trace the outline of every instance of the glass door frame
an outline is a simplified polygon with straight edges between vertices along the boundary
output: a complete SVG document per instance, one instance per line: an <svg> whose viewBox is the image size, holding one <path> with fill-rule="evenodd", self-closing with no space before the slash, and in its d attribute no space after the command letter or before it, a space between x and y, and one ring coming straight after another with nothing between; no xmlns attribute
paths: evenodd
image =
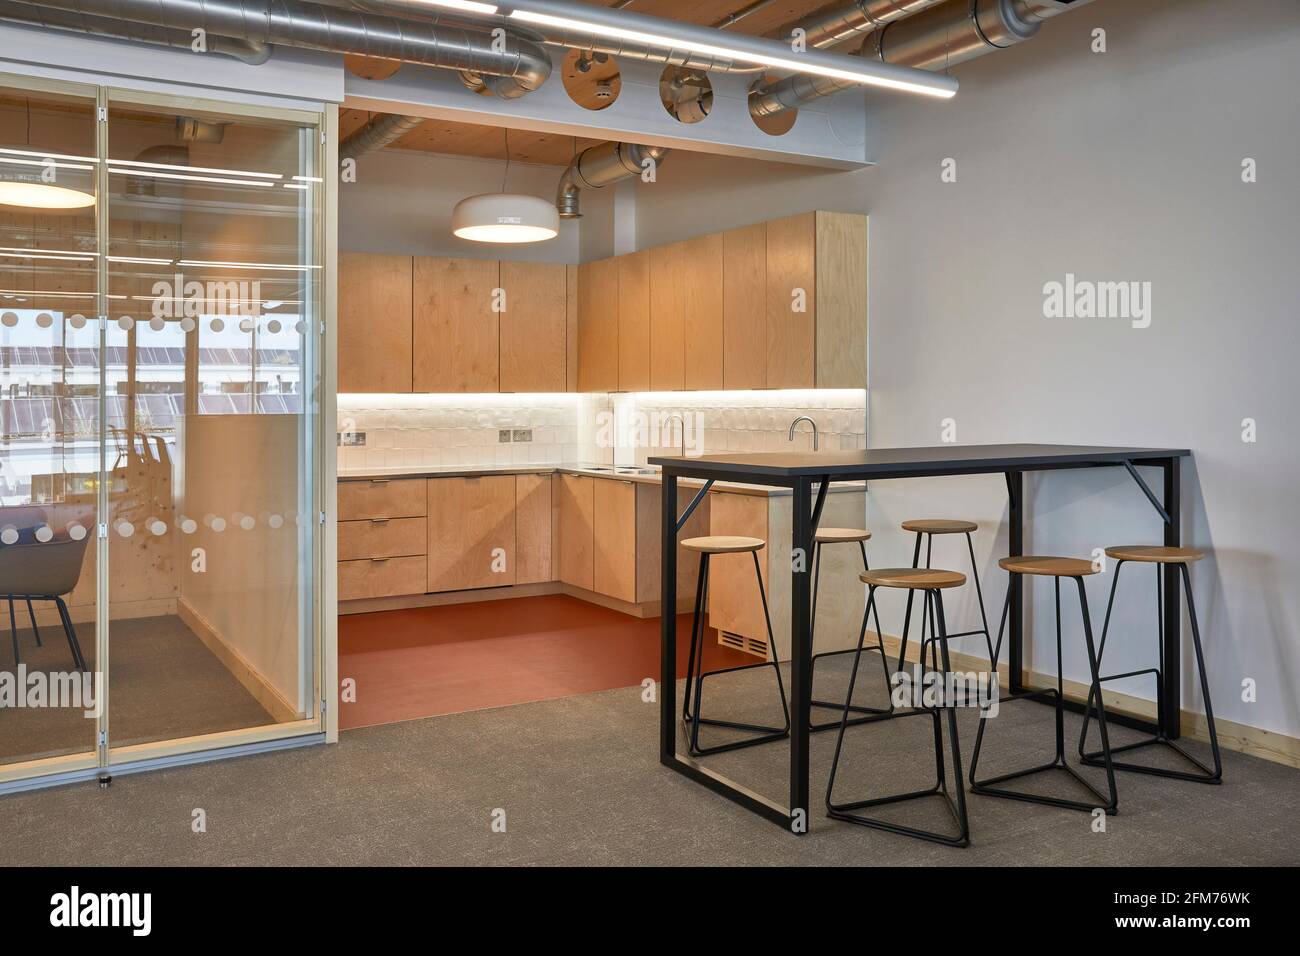
<svg viewBox="0 0 1300 956"><path fill-rule="evenodd" d="M337 192L336 176L330 175L336 155L337 106L325 105L320 111L277 107L57 79L0 74L0 88L77 96L95 103L97 180L95 209L98 259L96 301L100 356L98 408L99 476L96 509L96 667L101 675L101 704L92 746L86 752L0 765L0 786L34 778L147 768L151 762L167 763L182 755L250 747L314 735L337 739L337 710L324 688L333 686L337 669L334 644L334 481L333 436L335 373L334 334ZM310 507L304 516L312 531L310 555L299 554L299 582L312 585L310 609L299 617L310 632L304 642L300 627L299 646L310 658L307 677L299 679L309 686L308 718L176 739L113 747L109 728L110 578L108 526L106 350L108 307L109 190L108 177L109 107L151 106L167 109L208 111L295 124L316 133L311 172L323 180L314 195L315 209L308 228L314 234L303 248L309 262L320 264L319 281L304 340L302 449L309 476L298 475L299 490L310 489Z"/></svg>

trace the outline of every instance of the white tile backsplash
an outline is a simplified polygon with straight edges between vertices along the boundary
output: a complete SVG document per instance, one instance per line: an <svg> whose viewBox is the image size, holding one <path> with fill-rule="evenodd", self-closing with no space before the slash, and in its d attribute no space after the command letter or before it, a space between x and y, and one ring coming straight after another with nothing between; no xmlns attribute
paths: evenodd
<svg viewBox="0 0 1300 956"><path fill-rule="evenodd" d="M679 454L679 428L672 414L686 419L688 455L811 449L809 426L802 422L793 443L786 438L791 420L805 414L817 422L822 450L848 450L866 447L866 390L767 390L740 392L594 393L590 394L408 395L341 394L338 398L338 429L366 432L366 446L338 448L340 469L477 465L544 464L579 462L642 464L651 456ZM533 442L500 443L500 429L532 429Z"/></svg>

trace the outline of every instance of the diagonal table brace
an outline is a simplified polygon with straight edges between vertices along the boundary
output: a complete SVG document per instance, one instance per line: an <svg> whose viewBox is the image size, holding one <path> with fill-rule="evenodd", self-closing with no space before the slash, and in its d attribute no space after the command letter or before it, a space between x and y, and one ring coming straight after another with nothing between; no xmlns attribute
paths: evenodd
<svg viewBox="0 0 1300 956"><path fill-rule="evenodd" d="M700 503L704 500L714 483L714 479L708 479L696 494L683 513L677 520L676 525L676 531L680 532Z"/></svg>
<svg viewBox="0 0 1300 956"><path fill-rule="evenodd" d="M1156 496L1138 472L1130 459L1122 461L1128 471L1167 526L1172 523L1172 518Z"/></svg>

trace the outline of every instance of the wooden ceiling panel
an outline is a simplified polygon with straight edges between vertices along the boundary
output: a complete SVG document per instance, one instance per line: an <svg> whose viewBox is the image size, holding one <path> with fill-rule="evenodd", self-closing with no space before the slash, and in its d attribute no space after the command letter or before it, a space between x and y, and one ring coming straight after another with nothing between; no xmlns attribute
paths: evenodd
<svg viewBox="0 0 1300 956"><path fill-rule="evenodd" d="M504 160L506 153L506 135L501 127L470 124L438 119L430 119L394 143L391 148ZM515 129L510 129L508 136L510 160L514 162L559 166L567 166L575 152L597 144L600 140ZM345 137L365 124L373 114L359 109L340 109L340 137Z"/></svg>

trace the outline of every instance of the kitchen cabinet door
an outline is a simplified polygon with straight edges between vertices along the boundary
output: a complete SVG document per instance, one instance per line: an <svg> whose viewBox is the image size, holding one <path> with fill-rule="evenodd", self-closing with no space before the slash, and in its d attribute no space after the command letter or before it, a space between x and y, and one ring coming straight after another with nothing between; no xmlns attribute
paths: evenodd
<svg viewBox="0 0 1300 956"><path fill-rule="evenodd" d="M654 392L685 389L685 304L688 290L685 266L686 243L675 243L649 249L650 286L649 337L649 386Z"/></svg>
<svg viewBox="0 0 1300 956"><path fill-rule="evenodd" d="M428 591L435 592L514 585L516 579L515 475L428 479Z"/></svg>
<svg viewBox="0 0 1300 956"><path fill-rule="evenodd" d="M522 475L516 475L516 584L547 582L554 580L552 554L552 493L553 479L551 475Z"/></svg>
<svg viewBox="0 0 1300 956"><path fill-rule="evenodd" d="M868 218L857 214L817 211L816 265L816 387L821 388L867 388L868 270Z"/></svg>
<svg viewBox="0 0 1300 956"><path fill-rule="evenodd" d="M632 604L637 600L636 507L636 484L630 481L600 478L594 480L594 591Z"/></svg>
<svg viewBox="0 0 1300 956"><path fill-rule="evenodd" d="M577 336L578 373L577 390L581 392L618 391L619 307L619 267L617 258L610 258L584 264L578 267Z"/></svg>
<svg viewBox="0 0 1300 956"><path fill-rule="evenodd" d="M708 607L708 622L711 627L766 643L768 634L759 589L754 570L754 559L750 553L711 555L710 560ZM769 540L768 497L733 493L713 492L710 498L710 533L714 535L733 535L754 537ZM768 583L768 554L766 548L757 553L761 574L770 599L772 590Z"/></svg>
<svg viewBox="0 0 1300 956"><path fill-rule="evenodd" d="M723 280L724 284L723 317L723 375L725 389L753 389L766 387L767 345L766 317L767 293L766 225L759 224L723 233Z"/></svg>
<svg viewBox="0 0 1300 956"><path fill-rule="evenodd" d="M650 258L648 250L618 257L618 391L644 391L650 389Z"/></svg>
<svg viewBox="0 0 1300 956"><path fill-rule="evenodd" d="M561 392L566 390L567 314L567 266L561 264L502 261L500 265L500 285L504 295L504 310L500 314L500 392Z"/></svg>
<svg viewBox="0 0 1300 956"><path fill-rule="evenodd" d="M500 279L499 263L494 260L480 260L415 257L413 271L413 389L417 392L444 393L499 392L499 314L492 309Z"/></svg>
<svg viewBox="0 0 1300 956"><path fill-rule="evenodd" d="M682 243L681 265L684 309L684 388L690 390L715 390L724 388L724 311L723 238L722 234L711 234Z"/></svg>
<svg viewBox="0 0 1300 956"><path fill-rule="evenodd" d="M766 385L770 388L811 388L815 386L815 366L817 309L816 212L767 222L766 263L766 322L767 326Z"/></svg>
<svg viewBox="0 0 1300 956"><path fill-rule="evenodd" d="M560 529L559 536L559 577L562 582L589 591L594 590L594 478L564 474L558 476L560 483L558 488Z"/></svg>
<svg viewBox="0 0 1300 956"><path fill-rule="evenodd" d="M412 391L412 257L361 253L341 253L338 257L338 391L342 393L406 393Z"/></svg>

